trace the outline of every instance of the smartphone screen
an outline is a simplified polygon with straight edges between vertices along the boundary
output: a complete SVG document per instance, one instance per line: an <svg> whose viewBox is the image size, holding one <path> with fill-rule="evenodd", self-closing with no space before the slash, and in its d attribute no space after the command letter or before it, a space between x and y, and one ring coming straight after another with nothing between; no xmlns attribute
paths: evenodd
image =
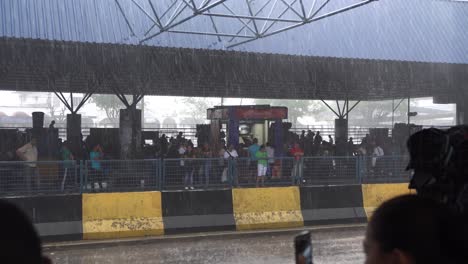
<svg viewBox="0 0 468 264"><path fill-rule="evenodd" d="M298 235L296 236L294 241L296 262L298 264L312 264L312 250L311 235L310 231L303 231Z"/></svg>

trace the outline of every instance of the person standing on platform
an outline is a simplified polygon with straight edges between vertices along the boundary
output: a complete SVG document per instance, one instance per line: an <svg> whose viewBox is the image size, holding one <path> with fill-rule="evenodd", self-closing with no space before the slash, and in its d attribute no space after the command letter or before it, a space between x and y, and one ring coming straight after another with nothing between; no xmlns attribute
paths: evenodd
<svg viewBox="0 0 468 264"><path fill-rule="evenodd" d="M195 158L195 154L193 148L189 145L188 145L185 152L184 153L184 158L187 159L184 163L185 173L184 182L185 188L186 190L190 189L194 190L193 177L195 169L195 162L193 159Z"/></svg>
<svg viewBox="0 0 468 264"><path fill-rule="evenodd" d="M266 151L265 145L261 145L259 151L256 152L256 158L258 163L257 166L257 170L256 187L259 187L259 182L261 182L261 186L264 187L264 180L266 176L268 164L268 155Z"/></svg>
<svg viewBox="0 0 468 264"><path fill-rule="evenodd" d="M350 137L347 145L347 149L348 155L352 156L354 154L355 150L354 142L352 137Z"/></svg>
<svg viewBox="0 0 468 264"><path fill-rule="evenodd" d="M205 159L203 167L204 167L205 183L207 188L209 186L211 167L212 169L212 152L210 148L208 143L205 143L203 146L201 153L202 158Z"/></svg>
<svg viewBox="0 0 468 264"><path fill-rule="evenodd" d="M160 150L160 154L158 155L162 158L165 158L168 152L168 144L167 138L165 134L162 134L162 135L159 140Z"/></svg>
<svg viewBox="0 0 468 264"><path fill-rule="evenodd" d="M229 145L228 149L224 152L224 159L228 159L228 165L227 170L227 174L231 176L231 182L234 186L238 186L237 164L237 159L239 156L233 144L229 144Z"/></svg>
<svg viewBox="0 0 468 264"><path fill-rule="evenodd" d="M372 153L372 162L371 160L372 169L374 176L378 176L379 175L383 172L382 167L382 162L381 160L384 155L384 151L380 146L379 144L375 144L375 146Z"/></svg>
<svg viewBox="0 0 468 264"><path fill-rule="evenodd" d="M72 176L75 176L72 170L73 170L75 163L75 158L71 151L70 150L68 141L65 141L62 146L60 150L61 157L63 162L63 166L64 172L62 181L61 186L61 191L63 192L65 188L66 179L68 175L68 170L72 171Z"/></svg>
<svg viewBox="0 0 468 264"><path fill-rule="evenodd" d="M228 181L227 175L228 167L227 169L227 164L224 159L225 159L226 145L225 141L223 139L221 142L221 146L216 154L217 154L218 161L218 165L217 174L220 175L221 175L221 183L224 183Z"/></svg>
<svg viewBox="0 0 468 264"><path fill-rule="evenodd" d="M267 172L267 176L272 177L273 177L273 174L272 174L275 161L274 156L275 158L275 150L268 141L266 144L266 150L268 158L268 165Z"/></svg>
<svg viewBox="0 0 468 264"><path fill-rule="evenodd" d="M80 148L78 151L78 153L74 153L79 157L76 157L77 159L82 161L89 160L89 155L88 146L84 139L84 138L83 134L80 134Z"/></svg>
<svg viewBox="0 0 468 264"><path fill-rule="evenodd" d="M306 131L304 130L301 131L300 140L305 140L306 136L305 132L306 134Z"/></svg>
<svg viewBox="0 0 468 264"><path fill-rule="evenodd" d="M314 141L315 133L314 133L310 130L308 130L308 135L307 133L305 145L303 149L305 153L305 156L311 156L315 154L314 147Z"/></svg>
<svg viewBox="0 0 468 264"><path fill-rule="evenodd" d="M253 144L248 147L248 153L249 157L248 164L249 172L251 175L249 178L249 182L251 178L252 179L256 178L257 172L257 162L256 153L259 151L260 147L258 144L258 139L256 138L253 139Z"/></svg>
<svg viewBox="0 0 468 264"><path fill-rule="evenodd" d="M305 135L306 131L304 129L303 131L302 129L301 134L299 138L299 142L302 149L305 149L306 147L306 133Z"/></svg>
<svg viewBox="0 0 468 264"><path fill-rule="evenodd" d="M319 147L322 143L323 140L320 134L320 131L317 131L316 135L314 139L314 144L317 148L317 146Z"/></svg>
<svg viewBox="0 0 468 264"><path fill-rule="evenodd" d="M91 182L94 182L93 185L95 191L99 191L100 188L105 189L107 188L107 182L104 182L105 178L105 173L102 164L101 160L104 158L104 153L100 144L96 144L90 153L91 167L91 171L90 176L92 175L91 179ZM90 189L92 187L88 186L86 186Z"/></svg>
<svg viewBox="0 0 468 264"><path fill-rule="evenodd" d="M32 137L31 141L20 148L16 150L16 154L21 160L26 162L23 168L23 176L26 181L27 186L29 192L30 191L34 182L35 188L40 189L40 179L37 168L38 153L37 144L37 139Z"/></svg>
<svg viewBox="0 0 468 264"><path fill-rule="evenodd" d="M302 157L304 156L304 152L303 151L300 147L298 143L295 143L293 148L290 150L290 154L294 157L293 169L292 174L292 178L293 184L297 184L300 183L300 179L302 174Z"/></svg>
<svg viewBox="0 0 468 264"><path fill-rule="evenodd" d="M181 159L180 162L180 166L179 171L177 174L177 175L181 175L182 178L185 182L185 175L186 171L185 166L185 159L184 161L186 150L187 150L187 146L185 142L181 142L183 143L174 143L179 145L177 152L178 156L177 157Z"/></svg>
<svg viewBox="0 0 468 264"><path fill-rule="evenodd" d="M180 144L185 141L185 139L183 135L183 132L179 132L177 136L176 137L177 144L178 143Z"/></svg>

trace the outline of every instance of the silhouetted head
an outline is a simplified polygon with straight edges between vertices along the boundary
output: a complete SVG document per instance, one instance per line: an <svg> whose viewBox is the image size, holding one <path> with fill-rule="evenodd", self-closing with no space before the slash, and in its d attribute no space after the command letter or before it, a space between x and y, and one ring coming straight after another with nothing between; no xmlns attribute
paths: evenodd
<svg viewBox="0 0 468 264"><path fill-rule="evenodd" d="M448 209L432 200L423 198L415 195L405 195L390 200L382 204L374 213L368 225L366 236L364 243L364 248L366 255L366 264L382 263L409 264L424 264L459 263L453 260L459 257L464 252L457 252L457 247L465 243L457 239L454 231L458 225L456 218Z"/></svg>
<svg viewBox="0 0 468 264"><path fill-rule="evenodd" d="M50 260L42 255L41 241L31 222L23 212L14 205L4 200L0 200L0 211L2 215L0 218L0 263L25 264L46 264L51 263Z"/></svg>

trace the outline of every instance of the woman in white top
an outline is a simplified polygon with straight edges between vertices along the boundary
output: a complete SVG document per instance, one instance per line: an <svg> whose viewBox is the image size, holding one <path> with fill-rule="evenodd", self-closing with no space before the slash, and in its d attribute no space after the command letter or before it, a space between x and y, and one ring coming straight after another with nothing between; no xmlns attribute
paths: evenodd
<svg viewBox="0 0 468 264"><path fill-rule="evenodd" d="M236 148L235 150L233 144L230 144L228 149L224 152L224 157L225 159L232 158L237 158L238 156L238 152L237 154Z"/></svg>

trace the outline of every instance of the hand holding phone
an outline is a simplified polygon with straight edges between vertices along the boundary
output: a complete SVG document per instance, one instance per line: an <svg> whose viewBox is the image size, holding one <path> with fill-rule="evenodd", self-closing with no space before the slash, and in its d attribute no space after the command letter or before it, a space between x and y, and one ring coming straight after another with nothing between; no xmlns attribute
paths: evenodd
<svg viewBox="0 0 468 264"><path fill-rule="evenodd" d="M300 233L300 234L296 236L294 241L295 249L296 264L312 264L312 250L311 235L310 231L304 231Z"/></svg>

